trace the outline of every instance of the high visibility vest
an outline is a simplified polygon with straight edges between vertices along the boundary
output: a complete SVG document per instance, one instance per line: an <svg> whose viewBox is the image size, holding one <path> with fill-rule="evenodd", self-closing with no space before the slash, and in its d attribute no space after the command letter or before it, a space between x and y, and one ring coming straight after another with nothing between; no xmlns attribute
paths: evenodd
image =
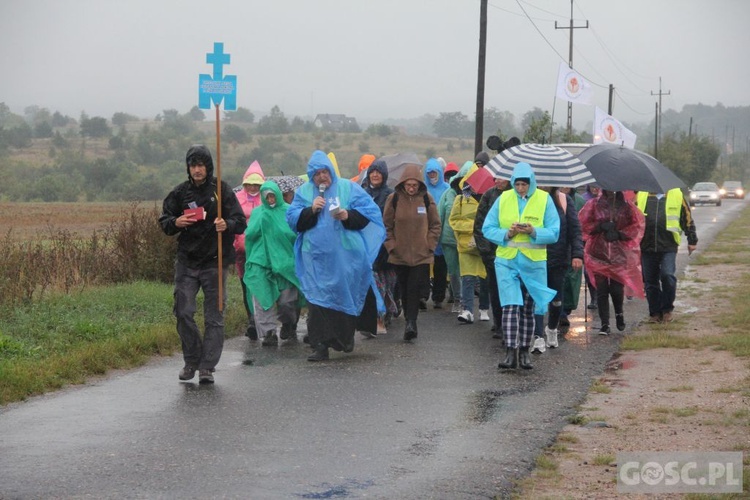
<svg viewBox="0 0 750 500"><path fill-rule="evenodd" d="M679 188L675 188L667 192L666 201L666 229L671 232L677 244L680 245L682 230L680 226L680 217L682 206L684 200L682 192ZM649 192L639 192L637 198L637 207L647 216L645 212Z"/></svg>
<svg viewBox="0 0 750 500"><path fill-rule="evenodd" d="M546 208L548 193L538 189L529 198L522 214L520 215L516 191L512 190L503 192L500 198L499 209L499 224L501 228L509 228L515 222L529 223L538 228L544 228L544 216ZM520 233L507 242L507 246L498 245L495 256L509 260L515 258L519 250L532 261L545 261L547 257L546 245L532 243L530 235Z"/></svg>

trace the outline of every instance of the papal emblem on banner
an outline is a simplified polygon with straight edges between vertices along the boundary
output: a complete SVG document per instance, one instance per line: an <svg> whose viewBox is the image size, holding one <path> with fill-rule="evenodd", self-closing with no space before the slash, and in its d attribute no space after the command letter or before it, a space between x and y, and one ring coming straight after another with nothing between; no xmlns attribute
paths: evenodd
<svg viewBox="0 0 750 500"><path fill-rule="evenodd" d="M592 99L592 89L590 85L582 76L561 61L558 76L557 97L570 102L584 104L593 104Z"/></svg>

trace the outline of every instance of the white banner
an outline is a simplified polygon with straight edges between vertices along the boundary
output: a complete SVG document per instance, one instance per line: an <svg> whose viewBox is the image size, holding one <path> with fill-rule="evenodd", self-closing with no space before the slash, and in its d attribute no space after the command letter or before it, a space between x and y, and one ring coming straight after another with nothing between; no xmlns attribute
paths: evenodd
<svg viewBox="0 0 750 500"><path fill-rule="evenodd" d="M616 119L597 107L595 109L595 116L593 130L593 144L606 143L621 145L632 149L634 148L637 136Z"/></svg>
<svg viewBox="0 0 750 500"><path fill-rule="evenodd" d="M574 70L565 63L561 61L559 69L557 92L557 97L563 100L575 103L593 105L593 94L591 85Z"/></svg>

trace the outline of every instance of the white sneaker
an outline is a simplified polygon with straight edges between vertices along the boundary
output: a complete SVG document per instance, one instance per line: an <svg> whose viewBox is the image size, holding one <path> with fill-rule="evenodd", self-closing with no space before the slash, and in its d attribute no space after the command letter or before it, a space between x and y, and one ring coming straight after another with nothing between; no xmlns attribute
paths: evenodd
<svg viewBox="0 0 750 500"><path fill-rule="evenodd" d="M473 313L467 310L465 310L460 313L457 318L459 322L468 323L472 323L474 322L474 318Z"/></svg>
<svg viewBox="0 0 750 500"><path fill-rule="evenodd" d="M489 321L490 319L489 315L489 311L485 309L481 309L479 310L480 316L480 321Z"/></svg>
<svg viewBox="0 0 750 500"><path fill-rule="evenodd" d="M549 327L545 327L545 331L546 341L547 346L551 348L557 348L559 344L558 343L558 329L550 329Z"/></svg>
<svg viewBox="0 0 750 500"><path fill-rule="evenodd" d="M536 337L533 346L531 350L532 353L542 353L546 351L546 347L544 338L540 337Z"/></svg>
<svg viewBox="0 0 750 500"><path fill-rule="evenodd" d="M457 301L452 304L452 308L451 312L454 313L460 313L462 312L462 308L460 302L461 301Z"/></svg>

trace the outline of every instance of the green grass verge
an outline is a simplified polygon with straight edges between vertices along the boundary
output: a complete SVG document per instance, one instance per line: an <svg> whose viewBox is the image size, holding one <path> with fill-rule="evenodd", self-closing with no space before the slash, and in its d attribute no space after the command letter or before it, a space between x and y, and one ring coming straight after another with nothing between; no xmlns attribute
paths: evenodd
<svg viewBox="0 0 750 500"><path fill-rule="evenodd" d="M172 285L147 282L135 283L88 289L75 294L50 296L43 300L2 312L0 323L0 406L72 384L84 383L89 377L104 374L113 369L128 368L142 365L153 355L170 355L181 348L172 313ZM227 338L241 333L246 325L246 316L241 300L241 290L238 279L235 275L226 282L228 303L225 313L225 329ZM195 318L202 325L202 300Z"/></svg>

